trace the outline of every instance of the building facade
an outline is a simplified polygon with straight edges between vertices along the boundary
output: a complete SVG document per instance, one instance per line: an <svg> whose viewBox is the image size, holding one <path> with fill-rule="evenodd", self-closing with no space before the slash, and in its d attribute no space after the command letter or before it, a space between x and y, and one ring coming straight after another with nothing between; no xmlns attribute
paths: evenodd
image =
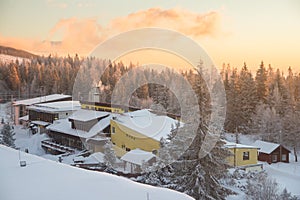
<svg viewBox="0 0 300 200"><path fill-rule="evenodd" d="M85 149L90 150L93 152L104 151L104 145L110 140L109 136L110 126L110 120L111 118L110 113L88 110L78 110L72 114L69 118L55 121L55 122L47 127L47 133L51 139L52 142L76 149L83 150Z"/></svg>
<svg viewBox="0 0 300 200"><path fill-rule="evenodd" d="M175 120L167 116L163 116L157 115L146 109L132 112L116 115L111 119L111 140L115 147L115 151L117 156L121 157L126 153L132 150L136 149L140 149L144 151L156 153L160 148L160 142L161 138L167 138L172 131L172 127L176 127L177 120Z"/></svg>
<svg viewBox="0 0 300 200"><path fill-rule="evenodd" d="M43 96L29 99L21 100L13 102L13 113L14 123L17 125L21 124L20 123L19 118L23 117L27 115L28 115L28 107L33 105L43 103L47 103L61 101L68 101L72 100L72 97L69 95L56 94L52 94L52 95Z"/></svg>
<svg viewBox="0 0 300 200"><path fill-rule="evenodd" d="M262 165L258 163L258 147L234 143L232 142L225 141L225 145L223 146L229 150L231 154L227 159L229 165L233 167L238 168L244 169L247 171L260 170L262 169Z"/></svg>
<svg viewBox="0 0 300 200"><path fill-rule="evenodd" d="M44 133L47 126L51 124L56 120L65 119L81 108L80 102L76 101L59 101L57 102L45 103L32 105L28 107L28 111L29 115L28 119L31 125L30 128L36 127L38 133Z"/></svg>
<svg viewBox="0 0 300 200"><path fill-rule="evenodd" d="M260 148L258 158L259 161L263 161L268 163L271 164L271 163L284 162L289 163L289 156L290 150L279 144L258 140L253 144Z"/></svg>

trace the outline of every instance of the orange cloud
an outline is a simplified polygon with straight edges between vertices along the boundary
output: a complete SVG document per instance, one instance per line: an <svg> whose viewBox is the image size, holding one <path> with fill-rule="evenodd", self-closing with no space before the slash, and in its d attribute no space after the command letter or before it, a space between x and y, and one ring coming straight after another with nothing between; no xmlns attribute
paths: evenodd
<svg viewBox="0 0 300 200"><path fill-rule="evenodd" d="M217 35L220 31L220 14L214 11L203 14L200 14L177 8L167 10L163 10L160 8L152 8L150 9L133 13L125 17L115 19L111 23L109 28L120 31L125 31L136 28L147 27L160 27L172 29L191 36L200 36Z"/></svg>
<svg viewBox="0 0 300 200"><path fill-rule="evenodd" d="M160 8L151 8L133 13L132 13L127 16L114 19L105 27L99 25L96 18L82 19L72 18L66 19L62 19L50 30L46 40L42 41L31 39L5 38L0 36L0 44L28 50L32 52L41 54L56 53L62 55L78 53L81 55L86 55L97 45L109 37L116 34L138 28L149 27L160 27L175 30L192 37L216 36L221 32L220 27L220 17L219 13L214 11L202 14L192 12L178 8L164 10ZM60 37L60 42L51 42L57 35Z"/></svg>

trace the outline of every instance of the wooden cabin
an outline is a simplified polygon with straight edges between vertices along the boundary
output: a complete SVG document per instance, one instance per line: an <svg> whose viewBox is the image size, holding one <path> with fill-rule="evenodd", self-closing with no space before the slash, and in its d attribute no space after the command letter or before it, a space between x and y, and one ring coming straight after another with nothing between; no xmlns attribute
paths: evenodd
<svg viewBox="0 0 300 200"><path fill-rule="evenodd" d="M289 156L290 150L289 150L280 144L262 141L261 140L257 140L253 145L259 147L260 149L259 148L258 160L261 161L268 162L269 164L273 163L282 162L289 163Z"/></svg>

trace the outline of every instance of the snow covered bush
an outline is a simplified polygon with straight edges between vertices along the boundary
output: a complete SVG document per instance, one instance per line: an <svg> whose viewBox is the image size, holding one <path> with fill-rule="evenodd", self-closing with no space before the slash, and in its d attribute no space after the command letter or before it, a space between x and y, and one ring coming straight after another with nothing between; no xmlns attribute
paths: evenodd
<svg viewBox="0 0 300 200"><path fill-rule="evenodd" d="M10 147L15 148L15 143L14 145L15 140L14 136L15 134L11 128L12 127L8 124L5 124L2 129L1 132L0 139L0 143Z"/></svg>
<svg viewBox="0 0 300 200"><path fill-rule="evenodd" d="M262 172L257 174L257 176L247 180L246 190L245 192L247 196L247 199L252 200L295 200L298 198L296 197L291 195L286 189L286 187L281 193L277 182L276 181L276 180L269 177L267 175L265 172Z"/></svg>

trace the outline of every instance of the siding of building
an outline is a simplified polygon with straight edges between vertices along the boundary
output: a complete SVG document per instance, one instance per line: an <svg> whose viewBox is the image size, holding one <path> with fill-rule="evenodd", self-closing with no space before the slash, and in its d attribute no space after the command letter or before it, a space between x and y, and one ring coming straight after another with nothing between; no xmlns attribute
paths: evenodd
<svg viewBox="0 0 300 200"><path fill-rule="evenodd" d="M120 149L124 150L123 152L121 151L117 151L119 152L117 156L124 156L119 154L124 154L129 151L138 148L145 151L151 152L155 150L157 151L160 147L160 142L152 138L144 136L144 135L133 130L116 122L116 121L111 120L111 139L113 144L114 144Z"/></svg>
<svg viewBox="0 0 300 200"><path fill-rule="evenodd" d="M236 167L242 166L253 165L257 164L258 158L258 150L255 148L229 148L229 151L233 154L227 158L229 165ZM244 156L245 153L247 156L247 151L249 156L248 158L248 160L246 156Z"/></svg>
<svg viewBox="0 0 300 200"><path fill-rule="evenodd" d="M274 150L274 151L269 154L261 152L260 152L258 157L259 161L264 161L269 163L270 165L271 163L284 162L289 163L289 155L290 151L285 148L281 146L280 146ZM286 159L283 158L285 157ZM281 151L280 149L281 147Z"/></svg>
<svg viewBox="0 0 300 200"><path fill-rule="evenodd" d="M50 131L46 134L48 134L50 138L51 138L56 142L65 146L66 146L74 148L81 150L85 149L84 144L83 146L82 140L78 137L70 135L68 135L58 132L54 131Z"/></svg>

